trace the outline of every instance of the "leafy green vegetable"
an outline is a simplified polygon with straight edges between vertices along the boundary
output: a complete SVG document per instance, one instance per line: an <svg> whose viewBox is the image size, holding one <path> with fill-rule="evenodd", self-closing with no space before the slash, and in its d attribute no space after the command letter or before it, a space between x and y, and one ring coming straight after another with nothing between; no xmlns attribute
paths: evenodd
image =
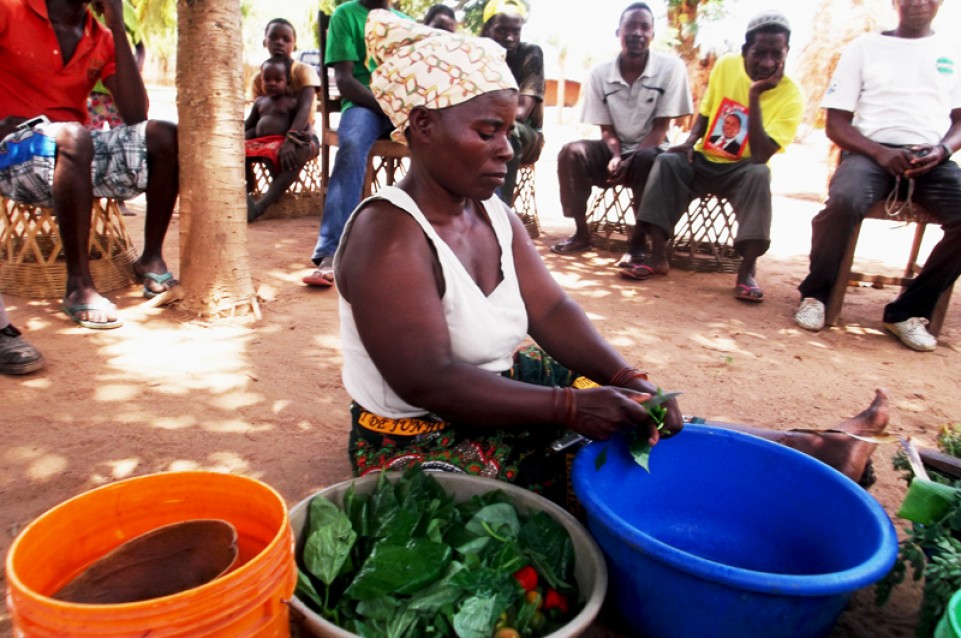
<svg viewBox="0 0 961 638"><path fill-rule="evenodd" d="M936 501L919 508L916 504L902 507L901 515L925 521L905 528L906 536L899 544L899 555L891 571L876 586L876 601L879 606L886 603L895 587L905 580L910 569L913 581L924 579L922 602L915 633L919 638L931 636L938 622L945 612L951 596L961 588L961 482L931 469L930 478L937 483L923 486L937 496ZM961 457L961 425L956 424L943 427L937 442L942 451L956 457ZM896 469L909 469L908 462L895 456L894 465ZM912 480L909 473L905 478Z"/></svg>
<svg viewBox="0 0 961 638"><path fill-rule="evenodd" d="M657 388L657 394L644 403L645 409L658 430L662 430L668 410L665 404L682 393L676 392L664 393L661 388ZM649 472L649 467L651 448L645 428L637 428L631 433L630 452L636 463Z"/></svg>
<svg viewBox="0 0 961 638"><path fill-rule="evenodd" d="M304 561L308 570L325 584L330 585L341 571L358 536L353 530L349 519L341 510L325 499L315 499L310 503L309 516L314 530L308 536L305 544Z"/></svg>
<svg viewBox="0 0 961 638"><path fill-rule="evenodd" d="M411 638L428 637L491 638L498 621L525 630L524 637L547 635L563 625L580 610L545 620L545 615L524 600L524 590L512 574L524 567L532 565L545 585L567 592L570 600L578 600L573 574L574 560L573 544L564 527L541 511L525 519L520 517L510 498L498 489L456 505L432 476L415 467L392 484L383 474L370 495L357 494L352 487L346 491L342 510L320 496L311 502L298 575L297 596L329 621L363 637Z"/></svg>

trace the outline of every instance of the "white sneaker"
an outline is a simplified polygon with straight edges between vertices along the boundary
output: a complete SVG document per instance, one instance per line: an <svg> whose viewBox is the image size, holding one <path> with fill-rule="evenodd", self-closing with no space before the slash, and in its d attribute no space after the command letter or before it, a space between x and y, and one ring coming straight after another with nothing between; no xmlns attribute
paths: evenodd
<svg viewBox="0 0 961 638"><path fill-rule="evenodd" d="M912 317L904 321L896 323L890 323L884 322L884 327L898 338L903 344L912 349L917 351L926 352L934 351L937 344L937 339L929 333L925 326L929 323L927 318Z"/></svg>
<svg viewBox="0 0 961 638"><path fill-rule="evenodd" d="M804 329L812 331L819 331L825 327L825 305L820 301L814 298L804 298L796 312L794 317L798 326Z"/></svg>

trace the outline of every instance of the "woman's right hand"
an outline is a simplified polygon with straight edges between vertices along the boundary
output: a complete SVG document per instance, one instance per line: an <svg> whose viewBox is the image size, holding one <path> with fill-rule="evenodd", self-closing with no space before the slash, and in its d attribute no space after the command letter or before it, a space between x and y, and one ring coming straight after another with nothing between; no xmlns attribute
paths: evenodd
<svg viewBox="0 0 961 638"><path fill-rule="evenodd" d="M576 409L574 419L568 426L575 431L592 440L606 440L621 429L632 429L648 426L652 437L657 437L657 428L642 405L652 395L619 388L606 386L575 391Z"/></svg>

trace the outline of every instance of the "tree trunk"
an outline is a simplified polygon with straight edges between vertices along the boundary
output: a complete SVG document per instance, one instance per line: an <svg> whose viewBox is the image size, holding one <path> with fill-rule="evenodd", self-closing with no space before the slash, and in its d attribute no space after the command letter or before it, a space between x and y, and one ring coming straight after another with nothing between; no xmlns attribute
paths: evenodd
<svg viewBox="0 0 961 638"><path fill-rule="evenodd" d="M180 191L181 303L185 309L205 318L259 312L250 274L246 246L246 222L243 135L243 78L240 0L178 0L178 41L177 74L180 163Z"/></svg>

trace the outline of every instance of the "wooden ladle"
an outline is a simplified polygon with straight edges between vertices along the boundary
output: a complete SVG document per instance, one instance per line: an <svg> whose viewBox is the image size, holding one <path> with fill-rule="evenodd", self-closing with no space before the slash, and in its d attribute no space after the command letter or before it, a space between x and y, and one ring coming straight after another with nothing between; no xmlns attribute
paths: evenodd
<svg viewBox="0 0 961 638"><path fill-rule="evenodd" d="M197 519L170 524L151 530L124 543L95 561L51 597L62 601L89 604L109 604L133 602L166 596L200 586L227 572L236 562L238 555L236 528L229 522L217 519Z"/></svg>

